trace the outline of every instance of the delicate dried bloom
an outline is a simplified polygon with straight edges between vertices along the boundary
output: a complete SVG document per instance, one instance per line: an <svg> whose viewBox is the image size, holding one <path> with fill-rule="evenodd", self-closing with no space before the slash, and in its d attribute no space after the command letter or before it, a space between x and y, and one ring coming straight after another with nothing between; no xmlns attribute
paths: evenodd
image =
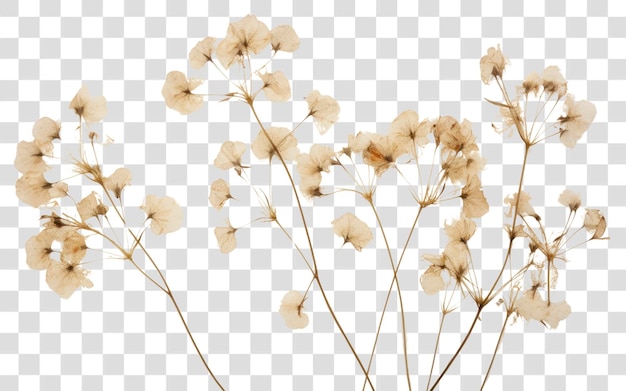
<svg viewBox="0 0 626 391"><path fill-rule="evenodd" d="M497 133L502 133L507 130L512 130L506 135L510 137L514 128L518 132L517 123L522 123L522 110L518 100L512 100L512 106L513 110L509 107L500 107L500 114L502 118L502 129L496 129Z"/></svg>
<svg viewBox="0 0 626 391"><path fill-rule="evenodd" d="M63 182L49 183L45 178L43 174L44 173L31 171L25 174L16 181L16 194L18 198L27 204L34 207L38 207L45 204L54 198L64 197L67 193L68 189L68 185Z"/></svg>
<svg viewBox="0 0 626 391"><path fill-rule="evenodd" d="M32 134L35 140L35 143L41 146L42 144L48 145L55 139L60 139L60 131L61 127L59 122L55 121L48 117L42 117L33 124Z"/></svg>
<svg viewBox="0 0 626 391"><path fill-rule="evenodd" d="M553 93L557 93L558 99L564 96L567 92L567 82L561 73L559 68L556 66L549 66L544 70L542 78L543 82L544 91L550 93L548 97Z"/></svg>
<svg viewBox="0 0 626 391"><path fill-rule="evenodd" d="M218 210L222 210L221 209L227 200L233 198L230 192L229 185L224 179L220 178L215 181L211 184L210 191L209 199L212 206Z"/></svg>
<svg viewBox="0 0 626 391"><path fill-rule="evenodd" d="M430 124L432 128L432 132L434 136L436 146L438 147L441 141L442 135L448 132L456 133L461 132L460 125L458 121L454 118L450 116L443 116L434 121Z"/></svg>
<svg viewBox="0 0 626 391"><path fill-rule="evenodd" d="M108 210L108 207L102 203L100 199L97 197L95 192L92 192L77 204L77 210L83 222L84 222L90 218L106 214Z"/></svg>
<svg viewBox="0 0 626 391"><path fill-rule="evenodd" d="M388 168L392 166L401 155L408 153L408 148L412 145L399 143L397 139L392 138L387 135L383 136L378 134L373 134L370 140L370 144L362 153L364 162L375 169L375 174L378 176L382 175Z"/></svg>
<svg viewBox="0 0 626 391"><path fill-rule="evenodd" d="M344 214L340 217L332 221L334 233L344 239L344 244L350 242L357 251L361 251L363 247L367 245L373 238L373 235L368 225L353 214L348 212Z"/></svg>
<svg viewBox="0 0 626 391"><path fill-rule="evenodd" d="M47 270L46 277L46 281L51 289L64 299L69 298L75 290L81 287L92 288L93 284L87 277L88 271L80 267L78 263L72 263L67 261L62 257L60 262L52 261Z"/></svg>
<svg viewBox="0 0 626 391"><path fill-rule="evenodd" d="M541 218L536 212L529 202L532 197L527 193L525 191L521 191L519 198L519 201L517 201L517 193L506 197L503 201L510 206L509 212L505 213L507 217L511 217L514 209L517 208L516 213L521 216L531 216L538 220Z"/></svg>
<svg viewBox="0 0 626 391"><path fill-rule="evenodd" d="M104 96L92 98L89 93L88 87L84 84L74 97L70 103L69 108L74 110L87 124L101 121L107 113L106 100Z"/></svg>
<svg viewBox="0 0 626 391"><path fill-rule="evenodd" d="M316 90L312 90L306 98L309 110L309 115L312 116L320 134L324 134L338 119L338 116L340 112L340 107L337 101L333 98L327 95L322 95Z"/></svg>
<svg viewBox="0 0 626 391"><path fill-rule="evenodd" d="M512 228L510 224L505 224L504 227L505 230L508 234L510 239L514 239L518 237L528 237L528 234L524 231L524 226L520 224L516 225L514 229Z"/></svg>
<svg viewBox="0 0 626 391"><path fill-rule="evenodd" d="M373 140L377 140L382 136L375 133L359 131L356 135L352 134L348 134L348 145L344 152L347 154L356 153L361 153L370 146Z"/></svg>
<svg viewBox="0 0 626 391"><path fill-rule="evenodd" d="M258 159L272 158L276 153L278 151L284 160L295 160L300 153L297 144L297 140L289 129L282 127L271 127L265 131L261 130L255 140L252 142L251 147L252 151ZM268 140L268 135L271 140ZM273 148L276 147L277 151Z"/></svg>
<svg viewBox="0 0 626 391"><path fill-rule="evenodd" d="M465 274L469 271L469 264L466 244L459 241L454 241L447 244L443 252L444 260L444 268L447 269L450 274L455 280L460 281Z"/></svg>
<svg viewBox="0 0 626 391"><path fill-rule="evenodd" d="M569 207L571 211L575 212L581 205L581 201L580 194L576 193L570 189L566 189L561 193L559 197L558 202L565 206Z"/></svg>
<svg viewBox="0 0 626 391"><path fill-rule="evenodd" d="M297 158L297 169L301 177L305 177L321 173L322 171L329 172L335 156L335 152L329 147L317 144L313 144L310 149L310 153L301 153Z"/></svg>
<svg viewBox="0 0 626 391"><path fill-rule="evenodd" d="M218 155L214 161L214 165L218 168L225 170L229 169L234 167L238 175L241 175L243 167L241 164L241 159L246 149L246 145L242 142L237 141L235 142L231 141L227 141L222 144L220 151Z"/></svg>
<svg viewBox="0 0 626 391"><path fill-rule="evenodd" d="M489 84L493 77L502 77L506 64L508 64L508 60L504 56L498 44L497 49L492 47L488 49L487 55L483 56L480 61L481 79L485 84Z"/></svg>
<svg viewBox="0 0 626 391"><path fill-rule="evenodd" d="M85 257L87 249L85 237L76 230L66 230L62 233L66 235L62 240L61 259L70 264L74 265L78 265L83 258ZM56 238L58 241L58 236Z"/></svg>
<svg viewBox="0 0 626 391"><path fill-rule="evenodd" d="M17 146L16 156L14 162L15 166L19 173L35 172L42 173L50 169L42 157L47 156L52 156L46 151L52 151L52 146L49 141L49 147L44 144L38 144L34 141L26 142L28 141L20 141Z"/></svg>
<svg viewBox="0 0 626 391"><path fill-rule="evenodd" d="M321 173L317 172L318 173L311 174L307 176L302 176L299 185L300 189L305 196L309 198L315 197L319 197L323 195L320 188L321 183L322 179Z"/></svg>
<svg viewBox="0 0 626 391"><path fill-rule="evenodd" d="M236 238L235 234L238 229L234 228L228 221L228 226L224 227L216 227L214 231L219 246L222 253L228 253L232 251L236 248Z"/></svg>
<svg viewBox="0 0 626 391"><path fill-rule="evenodd" d="M531 289L524 292L523 296L516 300L516 310L518 314L527 320L536 320L541 321L547 318L549 314L547 303L535 289Z"/></svg>
<svg viewBox="0 0 626 391"><path fill-rule="evenodd" d="M50 229L45 229L35 236L30 237L25 244L26 258L27 265L32 269L39 270L46 270L52 261L50 254L54 251L52 248L52 244L54 240L54 232Z"/></svg>
<svg viewBox="0 0 626 391"><path fill-rule="evenodd" d="M190 65L195 69L199 69L203 67L207 62L212 61L212 53L214 45L216 39L212 37L207 37L197 43L191 50L189 54Z"/></svg>
<svg viewBox="0 0 626 391"><path fill-rule="evenodd" d="M275 27L270 31L271 39L271 45L273 50L276 51L294 52L298 49L300 44L300 40L292 26L288 25L280 25Z"/></svg>
<svg viewBox="0 0 626 391"><path fill-rule="evenodd" d="M287 327L291 329L298 329L305 328L308 324L309 320L308 315L303 312L305 298L300 292L292 290L286 293L282 300L282 302L279 311L285 322Z"/></svg>
<svg viewBox="0 0 626 391"><path fill-rule="evenodd" d="M564 105L567 114L558 118L558 122L560 123L560 140L566 147L573 148L588 128L593 121L597 112L594 104L587 101L574 101L574 96L570 94L567 94Z"/></svg>
<svg viewBox="0 0 626 391"><path fill-rule="evenodd" d="M462 213L469 218L477 218L482 216L487 213L489 209L489 205L481 188L481 182L477 175L469 178L466 184L462 189L461 196L463 203Z"/></svg>
<svg viewBox="0 0 626 391"><path fill-rule="evenodd" d="M419 116L414 110L405 110L398 115L392 122L389 131L390 137L394 138L398 144L406 144L414 146L408 149L415 155L415 146L425 146L428 142L428 135L431 131L432 127L429 121L425 121L419 122Z"/></svg>
<svg viewBox="0 0 626 391"><path fill-rule="evenodd" d="M183 212L176 200L168 196L160 197L153 195L147 195L143 205L140 207L147 215L147 219L151 219L151 228L154 234L159 235L173 232L177 230L182 226L183 216Z"/></svg>
<svg viewBox="0 0 626 391"><path fill-rule="evenodd" d="M526 78L523 82L521 87L521 91L524 95L528 95L533 92L536 97L540 88L543 84L543 81L541 77L537 72L533 71Z"/></svg>
<svg viewBox="0 0 626 391"><path fill-rule="evenodd" d="M259 75L264 84L263 90L267 98L272 101L287 101L291 96L291 90L289 82L285 76L282 71L277 71L270 73L266 73L262 74L260 72Z"/></svg>
<svg viewBox="0 0 626 391"><path fill-rule="evenodd" d="M250 53L256 54L263 50L269 43L271 38L269 30L265 24L257 20L256 16L248 15L242 19L229 25L226 36L218 45L216 51L217 57L224 68L228 69L238 56L239 58Z"/></svg>
<svg viewBox="0 0 626 391"><path fill-rule="evenodd" d="M445 283L441 275L443 269L439 266L431 265L421 277L420 282L426 294L432 295L437 293L445 288Z"/></svg>
<svg viewBox="0 0 626 391"><path fill-rule="evenodd" d="M478 151L478 147L476 144L476 140L472 130L472 123L465 118L459 127L454 126L440 135L440 139L443 146L443 151L448 150L456 153L461 152L467 156L471 151Z"/></svg>
<svg viewBox="0 0 626 391"><path fill-rule="evenodd" d="M113 174L108 177L103 177L103 185L105 189L114 193L115 197L119 199L121 197L121 193L124 188L131 183L132 178L130 170L122 167L115 170Z"/></svg>
<svg viewBox="0 0 626 391"><path fill-rule="evenodd" d="M542 320L549 325L551 329L557 328L560 321L567 318L571 312L571 308L569 304L565 301L558 302L551 302L548 307L548 316Z"/></svg>
<svg viewBox="0 0 626 391"><path fill-rule="evenodd" d="M177 71L170 71L167 75L162 91L162 95L164 98L168 107L175 110L184 115L189 114L201 108L203 104L203 97L191 92L200 85L203 81L194 79L188 80L186 76L181 72Z"/></svg>
<svg viewBox="0 0 626 391"><path fill-rule="evenodd" d="M584 226L587 231L593 234L590 240L597 239L601 239L606 230L607 226L606 220L599 209L586 209L586 214L584 220Z"/></svg>
<svg viewBox="0 0 626 391"><path fill-rule="evenodd" d="M473 151L466 157L462 155L454 155L450 154L447 160L442 165L442 167L451 181L455 183L466 183L469 178L479 175L480 171L482 171L486 163L478 151Z"/></svg>
<svg viewBox="0 0 626 391"><path fill-rule="evenodd" d="M454 219L450 225L444 222L444 230L450 242L458 242L467 243L474 234L476 230L476 225L473 220L461 215L459 219Z"/></svg>

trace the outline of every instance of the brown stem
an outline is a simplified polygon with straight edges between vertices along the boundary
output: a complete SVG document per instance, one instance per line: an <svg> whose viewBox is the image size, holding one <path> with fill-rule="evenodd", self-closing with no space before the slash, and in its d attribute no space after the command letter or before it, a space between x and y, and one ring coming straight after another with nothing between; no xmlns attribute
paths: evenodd
<svg viewBox="0 0 626 391"><path fill-rule="evenodd" d="M504 321L502 327L497 343L492 356L490 362L489 366L485 374L485 377L482 383L480 390L482 391L484 388L488 379L490 373L494 364L498 349L501 345L507 324L509 319L513 311L507 310L506 316Z"/></svg>

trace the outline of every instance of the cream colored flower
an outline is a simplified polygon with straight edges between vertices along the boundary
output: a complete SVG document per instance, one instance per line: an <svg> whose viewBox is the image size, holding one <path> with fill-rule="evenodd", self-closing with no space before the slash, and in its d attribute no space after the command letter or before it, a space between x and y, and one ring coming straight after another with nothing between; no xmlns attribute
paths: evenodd
<svg viewBox="0 0 626 391"><path fill-rule="evenodd" d="M516 208L516 202L517 204L517 208L516 213L521 216L531 216L538 220L541 218L535 211L529 201L532 197L527 193L525 191L521 191L519 198L519 203L517 200L517 193L507 196L504 200L505 204L510 206L509 212L505 213L507 217L511 217L514 209Z"/></svg>
<svg viewBox="0 0 626 391"><path fill-rule="evenodd" d="M516 301L516 312L527 320L537 320L548 325L553 329L557 328L560 321L566 319L571 312L571 307L564 301L547 303L535 289L531 289L524 292L523 296Z"/></svg>
<svg viewBox="0 0 626 391"><path fill-rule="evenodd" d="M55 139L60 139L60 131L61 127L59 122L55 121L48 117L42 117L34 123L32 131L33 136L36 144L40 145L44 144L47 146Z"/></svg>
<svg viewBox="0 0 626 391"><path fill-rule="evenodd" d="M443 145L443 150L451 151L455 153L462 152L467 156L474 151L478 151L478 147L476 143L476 139L473 133L471 122L466 119L465 118L460 126L453 126L451 127L440 135L441 144Z"/></svg>
<svg viewBox="0 0 626 391"><path fill-rule="evenodd" d="M216 51L217 57L224 68L228 69L236 59L251 53L256 54L262 51L270 42L271 35L269 30L265 24L257 20L256 16L248 15L242 19L229 25L226 36L218 45Z"/></svg>
<svg viewBox="0 0 626 391"><path fill-rule="evenodd" d="M449 132L457 133L462 132L461 127L458 121L454 118L450 116L443 116L434 121L430 124L432 128L431 130L434 136L437 148L440 144L442 136L446 133Z"/></svg>
<svg viewBox="0 0 626 391"><path fill-rule="evenodd" d="M236 248L237 243L235 234L238 229L234 228L228 221L228 226L224 227L216 227L214 231L219 246L222 253L228 253L232 251Z"/></svg>
<svg viewBox="0 0 626 391"><path fill-rule="evenodd" d="M27 204L34 207L38 207L47 203L52 199L66 196L68 191L68 185L63 182L49 183L41 172L36 172L32 171L25 174L16 181L16 194L18 198Z"/></svg>
<svg viewBox="0 0 626 391"><path fill-rule="evenodd" d="M452 241L447 244L443 252L444 260L444 266L452 278L459 282L461 281L463 277L469 270L469 266L467 248L466 244L459 241Z"/></svg>
<svg viewBox="0 0 626 391"><path fill-rule="evenodd" d="M141 208L147 215L147 219L151 219L151 228L154 234L159 235L173 232L177 230L182 226L183 218L183 212L176 200L168 196L160 197L153 195L147 195L144 204Z"/></svg>
<svg viewBox="0 0 626 391"><path fill-rule="evenodd" d="M461 215L459 219L454 219L451 224L444 223L444 230L450 242L458 242L467 243L474 234L476 230L476 225L473 220Z"/></svg>
<svg viewBox="0 0 626 391"><path fill-rule="evenodd" d="M447 160L442 165L443 170L447 173L449 179L455 183L466 183L469 178L479 175L480 171L482 171L486 163L478 151L472 151L467 157L459 154L449 155Z"/></svg>
<svg viewBox="0 0 626 391"><path fill-rule="evenodd" d="M211 204L215 209L220 210L223 206L227 200L233 198L230 193L229 184L223 179L221 178L216 180L211 184L210 191L209 200Z"/></svg>
<svg viewBox="0 0 626 391"><path fill-rule="evenodd" d="M46 277L46 281L50 288L60 296L65 299L69 298L77 288L84 287L89 288L93 287L93 283L86 277L89 272L81 267L78 263L73 263L66 261L62 256L60 262L55 261L51 262L47 269Z"/></svg>
<svg viewBox="0 0 626 391"><path fill-rule="evenodd" d="M432 295L437 293L445 288L445 283L441 275L443 268L435 265L431 265L421 277L420 282L426 294Z"/></svg>
<svg viewBox="0 0 626 391"><path fill-rule="evenodd" d="M573 191L568 188L561 193L559 197L558 202L565 206L569 206L570 210L575 212L581 205L581 201L580 194Z"/></svg>
<svg viewBox="0 0 626 391"><path fill-rule="evenodd" d="M570 94L567 94L564 105L567 114L558 118L558 122L560 123L560 140L566 147L573 148L588 128L593 121L597 112L594 104L587 101L574 101L574 96Z"/></svg>
<svg viewBox="0 0 626 391"><path fill-rule="evenodd" d="M318 172L310 175L301 177L299 185L301 191L306 197L310 198L315 197L319 197L325 195L321 191L320 187L322 179L321 173Z"/></svg>
<svg viewBox="0 0 626 391"><path fill-rule="evenodd" d="M297 144L297 140L289 129L282 127L272 127L266 130L267 134L262 130L261 130L256 138L251 144L251 148L256 157L260 159L273 158L277 151L278 151L284 160L295 160L300 153ZM268 140L268 134L271 141Z"/></svg>
<svg viewBox="0 0 626 391"><path fill-rule="evenodd" d="M286 293L282 300L282 302L279 311L285 322L287 327L291 329L298 329L305 328L308 324L309 320L308 315L303 312L304 308L304 297L300 292L292 290Z"/></svg>
<svg viewBox="0 0 626 391"><path fill-rule="evenodd" d="M87 220L92 217L95 217L101 215L106 215L108 210L108 206L104 205L101 200L97 197L95 192L92 192L77 204L77 210L83 222Z"/></svg>
<svg viewBox="0 0 626 391"><path fill-rule="evenodd" d="M300 40L292 26L288 25L280 25L275 27L270 31L271 39L271 45L273 50L276 51L294 52L299 48L300 44Z"/></svg>
<svg viewBox="0 0 626 391"><path fill-rule="evenodd" d="M27 265L32 269L37 270L46 270L52 261L49 255L55 251L52 248L52 244L54 240L54 232L49 229L45 229L35 236L30 237L25 244L26 258Z"/></svg>
<svg viewBox="0 0 626 391"><path fill-rule="evenodd" d="M407 148L411 154L416 155L415 146L425 146L428 142L428 135L432 130L432 124L428 121L424 121L420 122L418 114L412 110L405 110L398 115L392 122L389 131L389 136L395 139L398 144L407 144L414 147Z"/></svg>
<svg viewBox="0 0 626 391"><path fill-rule="evenodd" d="M557 328L561 320L563 320L567 318L571 312L571 308L569 304L565 301L558 302L551 302L548 307L548 316L542 320L549 325L551 329Z"/></svg>
<svg viewBox="0 0 626 391"><path fill-rule="evenodd" d="M481 182L477 175L469 178L466 184L462 189L461 196L463 203L462 213L469 218L477 218L482 216L489 211L489 205L483 192Z"/></svg>
<svg viewBox="0 0 626 391"><path fill-rule="evenodd" d="M276 71L271 73L259 73L259 75L264 84L263 90L267 98L272 101L287 101L291 96L291 90L289 82L285 76L282 71Z"/></svg>
<svg viewBox="0 0 626 391"><path fill-rule="evenodd" d="M593 234L590 240L597 239L601 239L606 230L607 226L606 220L599 209L586 209L586 212L584 220L584 226L587 231Z"/></svg>
<svg viewBox="0 0 626 391"><path fill-rule="evenodd" d="M409 148L414 146L410 144L402 143L398 140L387 135L372 134L369 146L362 152L363 160L365 163L373 167L377 176L381 176L387 169L394 165L398 157L409 152Z"/></svg>
<svg viewBox="0 0 626 391"><path fill-rule="evenodd" d="M548 97L554 93L556 93L559 99L564 96L567 92L567 82L561 73L559 68L556 66L549 66L544 70L542 78L544 91L548 93Z"/></svg>
<svg viewBox="0 0 626 391"><path fill-rule="evenodd" d="M121 167L115 170L113 174L108 177L103 177L103 185L105 189L114 193L115 197L119 199L121 196L122 191L126 186L130 185L132 178L131 171L126 168Z"/></svg>
<svg viewBox="0 0 626 391"><path fill-rule="evenodd" d="M225 170L232 168L234 168L237 173L240 177L244 167L241 163L241 159L246 149L246 144L238 141L235 142L231 141L227 141L222 144L219 154L214 161L214 165L218 168Z"/></svg>
<svg viewBox="0 0 626 391"><path fill-rule="evenodd" d="M508 64L508 60L504 56L498 44L497 49L492 47L488 49L487 54L481 58L480 63L481 77L482 81L486 84L490 83L493 77L502 77L506 64Z"/></svg>
<svg viewBox="0 0 626 391"><path fill-rule="evenodd" d="M520 89L524 95L528 95L533 92L535 96L537 96L542 85L543 85L543 81L541 77L537 72L533 71L526 78L523 82Z"/></svg>
<svg viewBox="0 0 626 391"><path fill-rule="evenodd" d="M344 243L351 243L357 251L360 251L373 239L373 235L368 225L353 214L348 212L344 214L340 217L332 221L334 233L344 239Z"/></svg>
<svg viewBox="0 0 626 391"><path fill-rule="evenodd" d="M333 163L335 156L335 152L329 147L317 144L312 144L309 154L305 153L301 153L297 158L297 170L301 177L305 177L318 174L322 172L330 172L330 167Z"/></svg>
<svg viewBox="0 0 626 391"><path fill-rule="evenodd" d="M46 171L50 168L43 159L44 156L52 156L48 151L52 151L52 146L50 142L47 143L49 147L45 144L39 144L34 141L26 142L28 141L20 141L17 146L16 156L14 162L15 166L19 173L35 172L42 173Z"/></svg>
<svg viewBox="0 0 626 391"><path fill-rule="evenodd" d="M306 98L309 110L309 115L312 116L320 134L324 134L338 119L338 116L340 112L340 107L337 101L333 98L327 95L322 95L316 90L312 90Z"/></svg>
<svg viewBox="0 0 626 391"><path fill-rule="evenodd" d="M101 121L107 113L106 100L104 96L92 98L89 93L88 87L83 84L83 85L74 97L70 103L69 108L72 109L88 124Z"/></svg>
<svg viewBox="0 0 626 391"><path fill-rule="evenodd" d="M70 264L74 265L78 265L85 256L88 248L86 245L86 241L84 236L75 229L73 230L68 230L60 231L66 236L60 240L62 242L61 253L61 259ZM55 239L59 240L58 235Z"/></svg>
<svg viewBox="0 0 626 391"><path fill-rule="evenodd" d="M191 92L200 85L203 81L194 79L188 80L186 76L181 72L177 71L172 71L167 74L165 82L162 90L162 94L168 107L177 111L181 114L186 115L198 110L202 107L204 101L202 96Z"/></svg>
<svg viewBox="0 0 626 391"><path fill-rule="evenodd" d="M216 39L212 37L207 37L197 43L191 50L189 54L190 65L195 69L199 69L203 67L208 61L212 62L212 53L213 49Z"/></svg>

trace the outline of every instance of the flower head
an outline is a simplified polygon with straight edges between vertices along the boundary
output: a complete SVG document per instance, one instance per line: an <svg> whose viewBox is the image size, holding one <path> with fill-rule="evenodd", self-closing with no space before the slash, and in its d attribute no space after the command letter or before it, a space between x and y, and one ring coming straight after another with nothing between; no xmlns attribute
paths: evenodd
<svg viewBox="0 0 626 391"><path fill-rule="evenodd" d="M218 210L220 210L223 206L227 200L233 198L230 192L228 184L224 179L220 178L211 183L209 199L212 206Z"/></svg>
<svg viewBox="0 0 626 391"><path fill-rule="evenodd" d="M335 99L327 95L322 95L316 90L312 90L306 98L309 110L309 115L312 116L315 123L320 133L323 134L338 120L338 116L340 112L340 107Z"/></svg>
<svg viewBox="0 0 626 391"><path fill-rule="evenodd" d="M190 65L195 69L199 69L203 67L208 61L212 62L212 55L213 49L216 39L212 37L207 37L197 43L191 50L189 54Z"/></svg>
<svg viewBox="0 0 626 391"><path fill-rule="evenodd" d="M330 148L326 146L317 144L313 144L310 149L310 153L301 153L297 158L297 170L301 177L305 177L323 172L329 172L335 156L335 152Z"/></svg>
<svg viewBox="0 0 626 391"><path fill-rule="evenodd" d="M144 204L141 208L147 215L147 219L151 219L151 229L154 234L159 235L173 232L177 230L182 226L183 218L183 212L176 200L168 196L160 197L153 195L147 195L145 199Z"/></svg>
<svg viewBox="0 0 626 391"><path fill-rule="evenodd" d="M75 290L81 287L92 288L94 284L86 277L89 272L81 267L78 263L74 263L67 261L62 256L60 262L55 261L51 262L47 269L46 276L46 281L50 288L60 296L65 299L69 298Z"/></svg>
<svg viewBox="0 0 626 391"><path fill-rule="evenodd" d="M575 212L581 205L581 201L580 194L576 193L569 189L565 189L559 196L558 202L565 206L569 207L571 211Z"/></svg>
<svg viewBox="0 0 626 391"><path fill-rule="evenodd" d="M567 92L567 82L561 73L559 68L556 66L549 66L544 70L542 78L544 91L548 93L548 97L555 93L557 94L558 99L564 96Z"/></svg>
<svg viewBox="0 0 626 391"><path fill-rule="evenodd" d="M458 242L467 243L474 234L476 230L476 225L473 220L461 215L460 219L454 219L451 224L444 223L444 230L448 238L452 242Z"/></svg>
<svg viewBox="0 0 626 391"><path fill-rule="evenodd" d="M19 199L28 204L34 207L38 207L47 203L54 198L64 197L68 191L68 186L66 183L62 182L51 183L46 180L42 172L30 171L25 174L16 181L16 194Z"/></svg>
<svg viewBox="0 0 626 391"><path fill-rule="evenodd" d="M219 154L214 161L214 165L218 168L225 170L232 168L234 168L238 175L241 175L243 168L245 168L241 163L241 159L246 149L246 144L238 141L227 141L222 144Z"/></svg>
<svg viewBox="0 0 626 391"><path fill-rule="evenodd" d="M217 57L224 68L228 69L236 59L251 53L256 54L262 51L270 42L271 37L270 32L266 25L258 20L254 15L248 15L236 22L230 24L228 28L226 37L218 44L216 51Z"/></svg>
<svg viewBox="0 0 626 391"><path fill-rule="evenodd" d="M103 177L103 185L105 189L114 193L115 197L119 199L124 188L129 185L132 179L131 171L126 168L121 167L115 170L113 174L108 177Z"/></svg>
<svg viewBox="0 0 626 391"><path fill-rule="evenodd" d="M292 26L288 25L280 25L275 27L270 31L271 41L272 50L277 51L293 52L297 50L300 44L300 40Z"/></svg>
<svg viewBox="0 0 626 391"><path fill-rule="evenodd" d="M95 192L92 192L77 204L77 210L83 222L87 220L92 217L95 217L100 215L104 215L108 212L108 207L102 203L102 201L97 197Z"/></svg>
<svg viewBox="0 0 626 391"><path fill-rule="evenodd" d="M431 265L420 278L420 282L426 294L432 295L444 289L445 287L445 283L441 274L443 269L441 266Z"/></svg>
<svg viewBox="0 0 626 391"><path fill-rule="evenodd" d="M364 246L365 246L373 239L373 235L368 225L353 214L348 212L344 214L340 217L332 221L334 233L343 238L345 243L351 243L357 251L361 251Z"/></svg>
<svg viewBox="0 0 626 391"><path fill-rule="evenodd" d="M543 81L541 77L537 72L533 71L526 78L523 82L520 89L524 95L528 95L533 92L536 97L539 92L539 90L543 84Z"/></svg>
<svg viewBox="0 0 626 391"><path fill-rule="evenodd" d="M263 90L268 99L272 101L287 101L291 96L291 89L288 81L284 74L280 71L269 73L259 73L259 75L264 84Z"/></svg>
<svg viewBox="0 0 626 391"><path fill-rule="evenodd" d="M282 302L279 311L285 322L287 327L291 329L298 329L305 328L308 324L309 320L308 315L303 312L305 298L300 292L292 290L286 293L282 300Z"/></svg>
<svg viewBox="0 0 626 391"><path fill-rule="evenodd" d="M300 154L297 144L297 140L289 129L282 127L271 127L265 131L261 130L256 138L251 144L251 148L256 157L260 159L271 158L278 152L284 160L293 160Z"/></svg>
<svg viewBox="0 0 626 391"><path fill-rule="evenodd" d="M462 212L466 217L473 218L481 217L489 211L489 205L483 192L481 182L477 175L469 178L461 192L461 197L463 204Z"/></svg>
<svg viewBox="0 0 626 391"><path fill-rule="evenodd" d="M480 63L481 76L482 80L485 84L489 84L493 77L502 77L506 64L508 64L508 60L504 56L498 44L497 49L492 47L488 49L487 54L481 58Z"/></svg>
<svg viewBox="0 0 626 391"><path fill-rule="evenodd" d="M519 192L519 199L518 201L518 192L508 196L504 199L505 204L508 204L510 207L509 212L505 215L508 217L512 216L513 210L516 209L516 213L520 216L531 216L538 220L541 218L535 211L529 201L532 197L524 191Z"/></svg>
<svg viewBox="0 0 626 391"><path fill-rule="evenodd" d="M424 146L429 142L427 135L431 132L432 127L429 121L424 121L420 122L418 114L412 110L405 110L398 115L392 122L389 131L389 135L395 139L400 144L406 144L414 146ZM409 148L410 152L415 154L415 148Z"/></svg>
<svg viewBox="0 0 626 391"><path fill-rule="evenodd" d="M228 253L232 251L236 248L236 238L235 234L238 229L233 227L228 221L228 226L224 227L216 227L214 231L219 246L222 253Z"/></svg>
<svg viewBox="0 0 626 391"><path fill-rule="evenodd" d="M363 161L374 168L376 176L381 176L388 168L392 167L400 156L409 152L409 148L413 145L400 142L402 141L389 135L382 135L373 133L369 133L370 137L369 145L362 151Z"/></svg>
<svg viewBox="0 0 626 391"><path fill-rule="evenodd" d="M84 84L74 97L70 103L69 108L74 110L87 124L101 121L107 113L106 100L104 96L92 98L89 93L88 87Z"/></svg>
<svg viewBox="0 0 626 391"><path fill-rule="evenodd" d="M203 103L203 96L192 93L192 91L200 85L202 81L193 79L189 80L187 78L182 72L176 71L172 71L167 74L165 82L162 90L162 94L168 107L175 110L184 115L189 114L200 109Z"/></svg>
<svg viewBox="0 0 626 391"><path fill-rule="evenodd" d="M451 126L448 131L443 132L440 137L441 143L443 146L443 150L451 151L455 153L462 152L467 156L471 151L478 151L478 148L475 137L472 130L472 123L465 118L460 126Z"/></svg>
<svg viewBox="0 0 626 391"><path fill-rule="evenodd" d="M593 121L596 115L596 109L594 104L587 101L574 101L574 96L570 94L567 94L564 106L566 110L566 114L558 118L558 122L560 123L560 140L566 147L573 148L588 128Z"/></svg>
<svg viewBox="0 0 626 391"><path fill-rule="evenodd" d="M32 269L39 270L46 270L52 261L50 254L54 252L52 248L52 244L54 240L54 232L50 229L45 229L38 234L28 239L25 245L26 253L26 261L28 266Z"/></svg>
<svg viewBox="0 0 626 391"><path fill-rule="evenodd" d="M606 230L607 226L606 220L599 209L586 209L586 212L583 225L588 232L592 233L591 239L601 239Z"/></svg>
<svg viewBox="0 0 626 391"><path fill-rule="evenodd" d="M34 123L32 131L33 136L36 144L40 145L44 144L48 145L55 139L60 139L60 131L61 127L59 122L55 121L48 117L42 117Z"/></svg>
<svg viewBox="0 0 626 391"><path fill-rule="evenodd" d="M15 167L20 173L35 172L43 173L49 169L49 167L43 159L44 156L51 156L52 144L49 142L44 144L40 144L34 141L26 142L28 141L20 141L17 146L16 156L14 162Z"/></svg>

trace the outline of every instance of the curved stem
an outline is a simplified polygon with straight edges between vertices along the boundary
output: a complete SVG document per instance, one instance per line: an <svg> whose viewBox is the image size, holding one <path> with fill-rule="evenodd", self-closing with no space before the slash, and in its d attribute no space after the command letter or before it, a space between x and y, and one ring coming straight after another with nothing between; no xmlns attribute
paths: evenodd
<svg viewBox="0 0 626 391"><path fill-rule="evenodd" d="M482 391L484 388L488 379L490 373L492 369L498 350L501 345L507 324L510 317L513 311L507 310L506 316L504 321L502 327L497 343L492 356L490 362L489 366L485 374L485 377L482 383L480 390Z"/></svg>
<svg viewBox="0 0 626 391"><path fill-rule="evenodd" d="M428 381L426 388L427 389L429 388L431 380L432 380L432 375L434 368L436 358L436 354L438 350L440 340L445 318L447 316L448 312L443 312L441 318L440 325L436 341L435 347L433 352L433 356L430 369Z"/></svg>

